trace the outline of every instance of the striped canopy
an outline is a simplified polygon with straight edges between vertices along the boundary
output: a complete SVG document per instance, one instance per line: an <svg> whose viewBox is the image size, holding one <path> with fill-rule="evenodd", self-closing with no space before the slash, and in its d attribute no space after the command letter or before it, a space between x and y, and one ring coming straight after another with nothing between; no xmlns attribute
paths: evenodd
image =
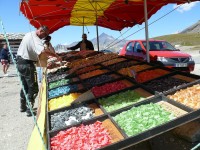
<svg viewBox="0 0 200 150"><path fill-rule="evenodd" d="M78 26L91 26L96 25L114 30L121 30L127 27L131 27L137 24L141 24L145 21L144 18L144 0L22 0L20 7L21 12L27 17L32 25L37 28L42 25L45 25L49 27L51 33L65 26L71 25ZM163 6L170 3L175 3L180 4L188 2L189 0L153 0L147 0L147 5L148 19L155 13ZM190 0L191 2L196 0Z"/></svg>

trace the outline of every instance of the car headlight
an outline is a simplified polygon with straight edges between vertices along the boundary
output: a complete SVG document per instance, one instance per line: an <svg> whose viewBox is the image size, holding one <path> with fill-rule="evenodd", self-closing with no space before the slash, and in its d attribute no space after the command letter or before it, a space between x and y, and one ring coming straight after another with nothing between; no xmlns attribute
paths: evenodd
<svg viewBox="0 0 200 150"><path fill-rule="evenodd" d="M193 61L193 58L191 57L189 57L189 61Z"/></svg>
<svg viewBox="0 0 200 150"><path fill-rule="evenodd" d="M164 57L157 57L157 61L166 62L167 62L167 59Z"/></svg>

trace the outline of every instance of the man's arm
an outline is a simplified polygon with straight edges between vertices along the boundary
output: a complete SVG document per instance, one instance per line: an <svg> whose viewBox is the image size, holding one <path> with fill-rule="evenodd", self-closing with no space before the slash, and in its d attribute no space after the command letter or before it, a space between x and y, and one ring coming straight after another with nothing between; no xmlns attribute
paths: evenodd
<svg viewBox="0 0 200 150"><path fill-rule="evenodd" d="M60 61L62 61L62 58L57 55L56 53L51 51L47 49L48 50L43 50L40 55L45 55L46 57L50 56L55 57Z"/></svg>
<svg viewBox="0 0 200 150"><path fill-rule="evenodd" d="M74 46L67 48L69 50L75 50L79 48L80 48L80 46L81 42L78 43Z"/></svg>

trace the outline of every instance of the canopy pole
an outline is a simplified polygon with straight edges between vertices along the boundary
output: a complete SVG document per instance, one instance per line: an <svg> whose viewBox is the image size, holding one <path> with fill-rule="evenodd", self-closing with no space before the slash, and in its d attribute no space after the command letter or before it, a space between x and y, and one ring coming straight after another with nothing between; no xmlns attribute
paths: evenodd
<svg viewBox="0 0 200 150"><path fill-rule="evenodd" d="M84 33L84 16L83 18L83 35Z"/></svg>
<svg viewBox="0 0 200 150"><path fill-rule="evenodd" d="M96 27L97 39L97 46L99 52L99 36L98 29L98 25L97 12L96 13Z"/></svg>
<svg viewBox="0 0 200 150"><path fill-rule="evenodd" d="M147 11L147 4L146 0L144 0L144 8L145 22L145 31L146 45L146 55L147 59L146 57L148 64L150 62L149 53L149 42L148 27L148 21L147 14L148 16Z"/></svg>

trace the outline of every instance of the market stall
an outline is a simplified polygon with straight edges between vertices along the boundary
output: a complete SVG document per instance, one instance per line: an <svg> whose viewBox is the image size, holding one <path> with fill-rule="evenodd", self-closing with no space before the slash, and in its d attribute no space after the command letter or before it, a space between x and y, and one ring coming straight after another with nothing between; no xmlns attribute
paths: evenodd
<svg viewBox="0 0 200 150"><path fill-rule="evenodd" d="M64 147L70 149L116 149L129 147L168 131L198 118L200 113L200 106L198 102L200 86L200 76L181 72L169 69L153 64L143 62L119 56L115 54L92 53L92 52L83 51L78 53L64 53L61 55L68 57L73 57L68 64L61 67L51 67L47 71L46 86L47 84L47 97L46 101L47 107L46 114L47 118L46 127L48 149L56 149Z"/></svg>

